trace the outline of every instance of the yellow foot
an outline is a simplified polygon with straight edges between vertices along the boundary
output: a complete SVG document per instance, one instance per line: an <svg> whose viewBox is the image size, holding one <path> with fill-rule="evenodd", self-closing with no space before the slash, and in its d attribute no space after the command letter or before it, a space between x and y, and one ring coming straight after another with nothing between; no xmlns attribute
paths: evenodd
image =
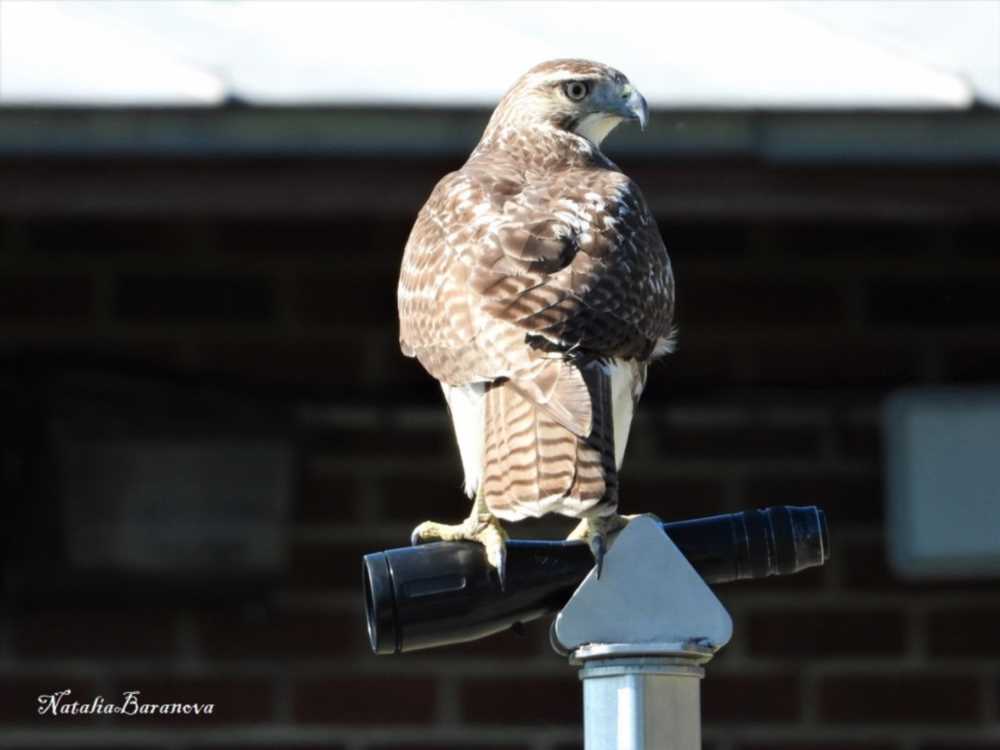
<svg viewBox="0 0 1000 750"><path fill-rule="evenodd" d="M498 520L492 514L486 513L481 515L471 516L462 523L455 525L447 525L429 521L419 524L411 533L411 544L415 545L420 543L434 540L449 541L470 541L482 544L485 550L488 563L496 570L501 589L505 588L506 576L506 559L507 555L506 544L508 536Z"/></svg>
<svg viewBox="0 0 1000 750"><path fill-rule="evenodd" d="M592 516L584 518L568 536L567 541L586 541L590 548L595 559L597 579L600 578L603 566L603 560L608 547L608 536L622 530L637 515L626 515L612 514L607 516Z"/></svg>

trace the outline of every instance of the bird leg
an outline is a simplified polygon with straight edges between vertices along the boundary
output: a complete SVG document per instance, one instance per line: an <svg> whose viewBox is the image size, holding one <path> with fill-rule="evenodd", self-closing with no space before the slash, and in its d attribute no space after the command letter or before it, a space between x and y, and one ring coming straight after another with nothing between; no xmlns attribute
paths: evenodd
<svg viewBox="0 0 1000 750"><path fill-rule="evenodd" d="M488 563L496 570L501 589L505 588L507 545L508 536L498 520L488 509L480 489L475 498L471 513L462 523L455 525L447 525L429 521L419 524L411 533L411 544L415 545L424 542L433 540L450 541L474 541L484 546Z"/></svg>
<svg viewBox="0 0 1000 750"><path fill-rule="evenodd" d="M637 515L621 515L614 513L610 515L594 516L585 516L567 538L568 541L586 541L590 548L595 559L597 579L600 578L603 566L603 560L608 547L608 536L622 530Z"/></svg>

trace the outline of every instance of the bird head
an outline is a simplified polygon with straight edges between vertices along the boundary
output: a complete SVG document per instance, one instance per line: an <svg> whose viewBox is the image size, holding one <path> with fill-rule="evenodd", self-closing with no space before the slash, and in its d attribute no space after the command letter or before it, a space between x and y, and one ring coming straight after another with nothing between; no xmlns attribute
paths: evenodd
<svg viewBox="0 0 1000 750"><path fill-rule="evenodd" d="M648 119L648 109L645 99L621 72L601 63L575 59L561 59L546 62L536 66L523 75L506 94L496 109L492 121L499 126L517 126L547 125L576 133L597 145L622 121L637 121L643 129Z"/></svg>

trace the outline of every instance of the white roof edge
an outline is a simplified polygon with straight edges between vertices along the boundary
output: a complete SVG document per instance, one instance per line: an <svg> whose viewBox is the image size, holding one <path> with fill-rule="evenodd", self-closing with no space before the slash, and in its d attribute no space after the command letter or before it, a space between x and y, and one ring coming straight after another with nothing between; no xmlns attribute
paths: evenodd
<svg viewBox="0 0 1000 750"><path fill-rule="evenodd" d="M786 2L724 2L618 3L567 18L564 3L534 2L529 15L497 2L465 4L263 2L223 3L191 0L151 3L140 0L60 0L43 3L4 3L0 28L0 104L147 104L212 105L234 96L253 104L352 105L415 104L444 107L492 106L517 74L542 59L568 55L597 57L623 69L656 109L813 109L957 110L996 100L963 69L941 64L941 52L931 61L914 54L915 45L890 45L877 37L828 22L836 2L824 3L825 14L802 12L812 7ZM630 24L628 35L608 34L608 12ZM411 30L418 22L422 30L419 64L415 64ZM996 43L997 72L1000 77L1000 37ZM860 1L847 4L854 8L872 4Z"/></svg>

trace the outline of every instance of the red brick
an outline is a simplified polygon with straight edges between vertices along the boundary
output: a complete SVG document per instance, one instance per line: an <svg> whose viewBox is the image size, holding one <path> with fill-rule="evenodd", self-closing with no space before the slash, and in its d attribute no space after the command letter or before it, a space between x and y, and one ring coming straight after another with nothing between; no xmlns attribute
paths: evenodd
<svg viewBox="0 0 1000 750"><path fill-rule="evenodd" d="M167 273L162 275L142 274L123 274L116 279L114 306L116 316L123 320L138 322L173 321L180 322L199 322L259 323L269 321L274 314L275 304L273 282L267 276L242 274L224 275L195 275L188 273Z"/></svg>
<svg viewBox="0 0 1000 750"><path fill-rule="evenodd" d="M317 659L362 652L367 647L363 620L359 614L310 612L295 613L284 611L250 613L227 609L214 611L206 609L199 612L198 620L203 650L209 659Z"/></svg>
<svg viewBox="0 0 1000 750"><path fill-rule="evenodd" d="M775 238L783 254L800 256L808 260L820 256L826 259L833 258L868 259L872 257L900 257L925 252L938 244L939 225L930 224L904 223L896 221L847 221L832 223L828 221L809 222L794 220L781 222L775 229Z"/></svg>
<svg viewBox="0 0 1000 750"><path fill-rule="evenodd" d="M776 326L785 328L835 324L845 318L846 308L842 294L832 283L803 279L792 281L772 281L765 279L723 278L700 276L690 273L684 277L678 293L678 322L694 338L698 330L709 330L717 334L721 330L740 330L755 326Z"/></svg>
<svg viewBox="0 0 1000 750"><path fill-rule="evenodd" d="M382 503L382 516L387 519L402 521L414 525L423 520L447 521L452 518L457 523L469 514L471 504L462 487L463 476L459 470L430 476L394 475L382 476L378 482Z"/></svg>
<svg viewBox="0 0 1000 750"><path fill-rule="evenodd" d="M910 584L896 577L888 565L885 548L883 542L859 542L846 545L843 550L844 582L849 588L866 589L881 589L908 588Z"/></svg>
<svg viewBox="0 0 1000 750"><path fill-rule="evenodd" d="M388 547L405 546L409 544L409 538L401 538L397 544L388 544L384 541L371 540L340 544L298 543L293 546L291 572L289 585L292 590L303 591L348 590L360 592L362 583L362 559L365 554L379 551Z"/></svg>
<svg viewBox="0 0 1000 750"><path fill-rule="evenodd" d="M919 327L974 326L992 326L1000 321L1000 308L995 303L1000 294L1000 280L982 274L958 281L943 279L939 276L924 280L887 280L874 283L868 291L869 320L875 325L886 325Z"/></svg>
<svg viewBox="0 0 1000 750"><path fill-rule="evenodd" d="M666 402L680 388L703 389L708 386L730 383L734 378L735 363L732 347L698 345L696 336L688 337L682 332L679 336L675 352L653 363L648 369L646 386L641 403L648 408L648 404Z"/></svg>
<svg viewBox="0 0 1000 750"><path fill-rule="evenodd" d="M382 270L355 270L345 277L344 273L331 274L313 273L298 279L295 308L298 319L306 325L347 327L358 326L386 326L397 323L398 317L396 299L396 291L398 280L398 268Z"/></svg>
<svg viewBox="0 0 1000 750"><path fill-rule="evenodd" d="M306 523L335 521L343 523L359 519L359 505L362 501L362 481L356 476L342 472L333 473L314 471L310 471L308 465L304 468L293 512L295 520Z"/></svg>
<svg viewBox="0 0 1000 750"><path fill-rule="evenodd" d="M830 586L830 569L828 564L823 566L815 567L790 575L777 575L764 578L738 581L718 589L717 594L726 600L737 599L752 603L758 594L792 593L799 594L819 591ZM834 554L840 554L834 544Z"/></svg>
<svg viewBox="0 0 1000 750"><path fill-rule="evenodd" d="M93 715L39 715L39 696L55 694L67 689L72 692L61 701L64 706L73 702L90 703L99 695L96 681L57 673L46 676L5 676L0 682L0 725L30 725L37 728L54 729L69 725L93 725L101 719ZM112 701L113 696L105 694L103 697L107 703Z"/></svg>
<svg viewBox="0 0 1000 750"><path fill-rule="evenodd" d="M128 610L84 610L59 609L25 613L13 618L12 639L16 653L33 657L83 659L87 658L153 656L160 658L168 657L173 651L173 623L169 615L139 612Z"/></svg>
<svg viewBox="0 0 1000 750"><path fill-rule="evenodd" d="M722 426L716 427L669 425L661 422L656 424L659 451L661 455L674 459L711 459L744 461L768 458L817 458L820 451L820 436L817 430L806 427L740 427Z"/></svg>
<svg viewBox="0 0 1000 750"><path fill-rule="evenodd" d="M750 651L755 655L792 659L811 658L833 658L846 655L902 655L905 650L905 619L902 612L876 609L869 610L841 611L833 608L803 612L783 610L754 611L745 620Z"/></svg>
<svg viewBox="0 0 1000 750"><path fill-rule="evenodd" d="M308 452L312 457L333 456L339 459L352 458L377 458L386 459L401 455L410 458L425 458L452 459L458 467L458 451L450 429L442 421L440 428L434 427L423 430L402 430L387 420L384 425L368 427L319 427L309 438ZM405 446L405 451L400 451L401 446Z"/></svg>
<svg viewBox="0 0 1000 750"><path fill-rule="evenodd" d="M48 216L43 219L29 220L23 225L29 252L43 254L64 254L68 256L126 254L134 256L140 253L147 255L168 253L177 254L190 253L206 227L204 222L196 222L175 216L168 219L135 219L118 216L111 220L105 217L95 219Z"/></svg>
<svg viewBox="0 0 1000 750"><path fill-rule="evenodd" d="M994 223L978 222L957 226L952 230L955 249L964 255L996 261L997 239L1000 235L1000 226Z"/></svg>
<svg viewBox="0 0 1000 750"><path fill-rule="evenodd" d="M802 476L798 476L785 473L779 476L770 476L751 478L745 483L743 495L746 507L761 507L775 505L818 505L824 510L831 525L835 528L842 523L879 523L884 517L883 488L878 474L853 475L849 476L818 473Z"/></svg>
<svg viewBox="0 0 1000 750"><path fill-rule="evenodd" d="M303 679L296 682L293 687L294 713L297 722L308 723L362 725L371 724L427 724L433 720L437 697L437 688L433 680L398 676L377 678L358 676L350 678Z"/></svg>
<svg viewBox="0 0 1000 750"><path fill-rule="evenodd" d="M828 722L859 723L941 724L952 723L965 725L980 720L980 697L978 679L971 676L953 676L930 673L902 673L894 675L880 674L830 676L821 681L817 708L821 719Z"/></svg>
<svg viewBox="0 0 1000 750"><path fill-rule="evenodd" d="M796 721L801 715L800 681L797 675L790 673L766 674L761 675L713 674L710 670L702 683L702 709L704 720L710 723L788 721Z"/></svg>
<svg viewBox="0 0 1000 750"><path fill-rule="evenodd" d="M241 676L237 678L211 677L187 677L161 675L157 676L122 677L117 680L115 699L125 692L138 691L137 701L141 704L168 703L215 704L211 714L154 714L134 716L130 719L142 724L149 723L205 727L227 724L268 723L273 717L273 688L266 678Z"/></svg>
<svg viewBox="0 0 1000 750"><path fill-rule="evenodd" d="M753 375L745 379L757 385L780 386L861 386L901 384L909 382L918 374L919 360L916 353L901 345L872 345L850 339L824 336L821 341L811 340L798 340L780 345L756 343L745 348L753 365Z"/></svg>
<svg viewBox="0 0 1000 750"><path fill-rule="evenodd" d="M672 218L659 221L659 227L673 259L679 264L696 261L708 257L717 257L734 258L745 254L750 243L751 233L755 227L747 222L722 220L710 222Z"/></svg>
<svg viewBox="0 0 1000 750"><path fill-rule="evenodd" d="M647 512L655 514L665 521L674 521L720 514L728 511L724 484L719 480L682 477L657 477L645 474L637 478L629 473L627 464L620 479L620 496L622 513Z"/></svg>
<svg viewBox="0 0 1000 750"><path fill-rule="evenodd" d="M393 387L406 390L400 391L406 394L407 401L414 402L440 404L444 409L444 402L439 384L423 367L416 358L406 356L402 354L398 339L395 335L385 336L379 334L378 338L365 342L377 355L377 360L383 364L380 370L371 374L372 378L380 387L391 390ZM385 331L384 325L377 330Z"/></svg>
<svg viewBox="0 0 1000 750"><path fill-rule="evenodd" d="M0 341L0 356L22 357L26 360L54 370L84 367L115 369L147 373L153 370L161 371L178 372L188 365L184 342L157 339L105 340L97 341L91 338L73 338L71 333L44 338L27 346L17 341Z"/></svg>
<svg viewBox="0 0 1000 750"><path fill-rule="evenodd" d="M985 341L978 346L972 345L950 349L943 355L945 376L947 380L968 383L992 383L1000 379L1000 350L991 343Z"/></svg>
<svg viewBox="0 0 1000 750"><path fill-rule="evenodd" d="M304 217L289 218L252 218L215 222L214 233L217 249L225 252L252 255L271 255L283 257L298 255L310 255L323 258L335 252L338 259L345 258L371 260L374 248L382 247L395 249L393 256L397 266L413 217L398 219L385 218L374 222L370 216L339 215L321 219Z"/></svg>
<svg viewBox="0 0 1000 750"><path fill-rule="evenodd" d="M93 280L88 276L81 274L22 274L12 275L5 273L0 276L0 320L41 321L57 319L67 319L78 322L90 317L93 311Z"/></svg>
<svg viewBox="0 0 1000 750"><path fill-rule="evenodd" d="M349 336L325 336L314 339L241 341L232 339L220 339L210 336L197 340L197 356L198 368L210 374L233 377L242 382L261 383L305 387L356 387L366 379L365 365L364 344Z"/></svg>
<svg viewBox="0 0 1000 750"><path fill-rule="evenodd" d="M996 591L995 583L991 580L908 580L898 577L891 568L888 562L886 549L881 541L872 542L855 542L843 545L843 552L834 552L839 555L843 553L843 582L846 587L861 590L884 591L895 591L915 594L948 591L979 591L985 593L991 593Z"/></svg>
<svg viewBox="0 0 1000 750"><path fill-rule="evenodd" d="M568 725L579 726L582 721L582 688L576 673L568 671L562 678L524 678L466 679L461 686L461 715L465 721L478 724L507 725Z"/></svg>
<svg viewBox="0 0 1000 750"><path fill-rule="evenodd" d="M928 648L932 655L942 657L965 657L977 659L984 657L1000 656L1000 642L997 637L997 624L1000 620L1000 606L984 606L982 607L953 607L934 610L928 615Z"/></svg>
<svg viewBox="0 0 1000 750"><path fill-rule="evenodd" d="M881 430L877 424L846 423L838 425L834 428L835 444L838 453L846 457L875 463L882 462L882 453Z"/></svg>

